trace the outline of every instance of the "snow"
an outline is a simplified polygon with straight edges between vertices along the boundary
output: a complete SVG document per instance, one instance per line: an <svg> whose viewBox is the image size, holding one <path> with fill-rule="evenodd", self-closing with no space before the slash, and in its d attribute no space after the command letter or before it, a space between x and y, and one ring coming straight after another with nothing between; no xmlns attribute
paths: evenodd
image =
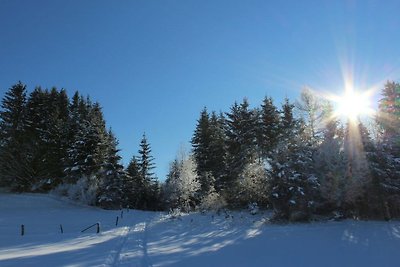
<svg viewBox="0 0 400 267"><path fill-rule="evenodd" d="M357 221L325 222L306 224L273 225L268 223L267 214L251 215L247 212L232 212L229 218L210 213L183 215L175 219L165 213L125 210L121 219L121 211L108 211L76 204L49 195L31 194L23 194L19 195L0 193L0 266L179 266L332 266L396 266L400 260L400 222ZM101 232L96 235L96 226L81 234L82 229L99 222ZM25 235L21 237L20 230L21 223L25 225ZM115 226L116 216L119 216L119 225ZM64 233L60 233L60 224L63 224Z"/></svg>

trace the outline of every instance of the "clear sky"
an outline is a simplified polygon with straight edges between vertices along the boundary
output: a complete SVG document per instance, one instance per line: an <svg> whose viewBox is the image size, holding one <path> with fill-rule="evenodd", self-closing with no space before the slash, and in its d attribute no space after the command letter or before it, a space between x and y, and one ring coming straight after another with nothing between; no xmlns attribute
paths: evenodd
<svg viewBox="0 0 400 267"><path fill-rule="evenodd" d="M158 177L163 179L180 145L189 143L201 109L205 106L210 110L227 111L233 102L247 96L252 106L259 105L265 95L272 96L278 106L286 96L294 100L305 85L315 90L337 93L343 90L343 76L351 76L359 89L375 86L381 87L387 79L400 81L400 1L340 0L286 1L183 0L179 1L143 0L132 1L74 0L67 1L53 0L0 0L0 96L20 79L31 91L35 86L65 88L71 97L75 89L101 103L108 126L112 127L120 142L124 165L136 154L142 134L146 132L156 160Z"/></svg>

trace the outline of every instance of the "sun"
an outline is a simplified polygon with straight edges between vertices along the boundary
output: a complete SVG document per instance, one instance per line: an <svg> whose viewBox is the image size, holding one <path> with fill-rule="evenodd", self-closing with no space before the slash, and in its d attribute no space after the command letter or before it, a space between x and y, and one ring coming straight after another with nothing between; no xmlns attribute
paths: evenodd
<svg viewBox="0 0 400 267"><path fill-rule="evenodd" d="M344 90L346 91L341 95L336 95L330 98L335 104L335 111L334 116L339 117L344 117L353 122L358 120L360 116L372 116L374 113L371 102L371 94L369 90L365 92L359 92L352 88Z"/></svg>
<svg viewBox="0 0 400 267"><path fill-rule="evenodd" d="M373 110L371 107L371 103L369 95L366 93L362 93L358 92L353 89L346 91L343 95L338 97L337 102L336 112L338 116L342 116L354 121L358 118L363 115L367 115L369 116L373 114Z"/></svg>

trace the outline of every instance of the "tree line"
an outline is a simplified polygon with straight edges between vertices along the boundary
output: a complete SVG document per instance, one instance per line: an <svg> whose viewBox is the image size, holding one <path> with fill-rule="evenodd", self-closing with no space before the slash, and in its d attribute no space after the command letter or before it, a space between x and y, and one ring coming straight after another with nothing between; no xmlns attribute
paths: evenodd
<svg viewBox="0 0 400 267"><path fill-rule="evenodd" d="M133 156L126 169L121 165L117 140L112 131L107 129L100 104L82 96L77 91L70 100L65 90L36 88L27 96L26 86L20 82L10 88L3 98L0 116L0 183L16 191L47 192L52 190L87 203L107 208L127 207L145 209L219 210L223 208L243 209L249 205L273 209L275 220L309 220L316 215L388 219L400 216L400 83L387 82L382 90L378 108L373 124L367 126L359 120L343 123L334 114L333 105L308 90L303 91L299 99L292 104L287 98L278 108L271 97L265 97L260 107L251 108L247 100L233 104L228 112L209 112L205 107L201 112L191 141L192 147L190 152L181 152L171 163L165 182L160 183L153 172L155 167L150 145L143 134L138 155Z"/></svg>
<svg viewBox="0 0 400 267"><path fill-rule="evenodd" d="M210 112L205 108L201 111L192 140L193 154L184 160L175 160L166 181L166 188L171 187L178 191L168 197L167 204L191 209L197 206L243 208L251 204L274 210L274 219L295 221L306 220L319 215L327 216L388 219L400 216L400 84L393 82L387 82L381 92L378 109L372 124L368 127L358 119L343 123L335 114L332 104L307 89L302 92L299 100L292 104L287 98L280 108L276 107L272 98L266 96L260 107L250 108L247 99L233 104L228 112L222 113Z"/></svg>
<svg viewBox="0 0 400 267"><path fill-rule="evenodd" d="M37 87L28 95L26 86L20 82L11 87L6 93L1 103L0 122L0 184L18 192L47 192L55 190L62 194L89 204L109 208L127 207L149 209L158 209L158 204L159 184L152 171L153 165L150 146L144 134L141 141L138 156L133 156L132 160L126 169L121 165L118 146L118 142L111 129L107 129L100 103L90 101L90 97L84 97L77 92L70 99L64 89L53 88L50 90Z"/></svg>

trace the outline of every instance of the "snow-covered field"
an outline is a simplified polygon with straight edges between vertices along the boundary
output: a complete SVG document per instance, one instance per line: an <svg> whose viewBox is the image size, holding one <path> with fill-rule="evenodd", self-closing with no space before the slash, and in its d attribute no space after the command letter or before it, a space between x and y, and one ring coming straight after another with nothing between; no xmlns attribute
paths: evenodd
<svg viewBox="0 0 400 267"><path fill-rule="evenodd" d="M115 227L116 217L121 215L120 211L107 211L91 207L81 206L46 195L30 194L0 194L0 266L230 266L364 266L400 266L400 222L361 222L349 221L305 224L277 225L267 224L263 214L253 216L246 213L233 213L233 217L225 218L225 215L195 214L183 216L179 219L172 219L164 213L133 211L124 211L123 218L119 218L119 224ZM100 233L96 234L96 226L81 234L83 229L97 222L100 222ZM25 234L21 237L21 224L25 225ZM60 223L65 231L61 234Z"/></svg>

